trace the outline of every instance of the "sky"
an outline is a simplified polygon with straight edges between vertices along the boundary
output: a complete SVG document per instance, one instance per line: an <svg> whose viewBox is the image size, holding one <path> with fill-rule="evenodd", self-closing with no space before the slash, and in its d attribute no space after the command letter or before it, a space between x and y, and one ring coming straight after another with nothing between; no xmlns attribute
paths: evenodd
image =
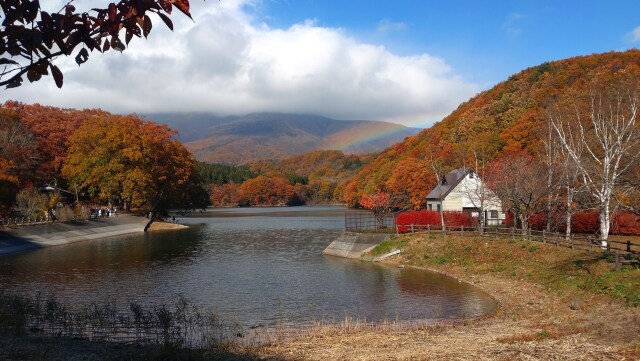
<svg viewBox="0 0 640 361"><path fill-rule="evenodd" d="M89 61L78 68L72 57L58 59L56 63L64 73L64 87L58 90L51 77L14 89L0 90L0 101L10 100L73 108L101 108L115 113L206 112L218 115L241 115L253 112L278 112L315 114L340 119L389 121L413 127L427 127L445 117L461 103L519 71L545 62L571 57L640 47L640 1L556 0L449 1L307 0L191 0L193 21L177 12L171 16L175 31L169 31L158 17L152 16L153 28L148 39L134 39L124 52L91 53ZM81 10L108 4L100 0L79 0L73 3ZM66 1L51 0L40 3L44 10L58 10Z"/></svg>

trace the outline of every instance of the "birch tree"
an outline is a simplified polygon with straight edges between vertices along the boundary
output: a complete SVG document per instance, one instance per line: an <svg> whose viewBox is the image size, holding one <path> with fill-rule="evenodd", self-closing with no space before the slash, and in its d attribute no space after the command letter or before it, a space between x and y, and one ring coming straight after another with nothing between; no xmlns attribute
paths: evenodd
<svg viewBox="0 0 640 361"><path fill-rule="evenodd" d="M546 224L545 228L548 233L557 225L552 225L554 218L554 210L559 202L561 187L557 185L563 176L562 172L566 169L561 153L563 148L555 135L555 131L549 118L542 140L544 147L543 163L546 168L546 188L548 193L546 203Z"/></svg>
<svg viewBox="0 0 640 361"><path fill-rule="evenodd" d="M574 101L574 114L573 119L565 120L559 115L551 115L552 124L560 141L568 155L575 164L577 172L587 191L596 200L599 212L601 248L607 248L611 219L611 201L620 182L621 177L637 160L635 156L640 144L640 139L636 122L638 109L638 99L637 88L623 90L618 89L608 94L592 91L590 95L587 120L583 117L579 105Z"/></svg>

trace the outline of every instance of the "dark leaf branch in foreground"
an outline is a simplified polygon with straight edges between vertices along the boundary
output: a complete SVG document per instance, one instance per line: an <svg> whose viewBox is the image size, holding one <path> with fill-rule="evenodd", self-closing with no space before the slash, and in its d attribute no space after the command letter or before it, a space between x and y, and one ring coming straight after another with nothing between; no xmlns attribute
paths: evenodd
<svg viewBox="0 0 640 361"><path fill-rule="evenodd" d="M58 88L63 86L63 74L53 61L61 56L75 56L76 64L81 65L88 60L90 52L97 51L102 53L111 50L124 51L133 37L147 37L152 29L152 23L149 13L156 14L173 31L173 24L169 17L175 7L191 19L189 0L122 0L117 3L110 3L106 8L94 8L87 12L78 12L71 1L58 11L50 13L42 10L39 0L0 0L2 11L2 23L0 27L0 87L13 88L21 86L25 75L30 82L38 81L44 76L51 74ZM124 33L124 43L121 37Z"/></svg>

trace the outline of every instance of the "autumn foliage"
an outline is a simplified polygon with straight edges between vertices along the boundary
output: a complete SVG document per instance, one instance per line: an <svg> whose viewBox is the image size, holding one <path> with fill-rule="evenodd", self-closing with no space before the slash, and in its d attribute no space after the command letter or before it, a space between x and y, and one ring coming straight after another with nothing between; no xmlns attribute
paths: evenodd
<svg viewBox="0 0 640 361"><path fill-rule="evenodd" d="M429 227L432 229L441 229L441 222L440 213L436 211L420 210L422 211L410 211L400 213L396 218L397 231L401 233L411 232L411 225L418 226L416 229ZM461 212L445 211L443 213L446 227L471 227L475 226L477 220L467 213Z"/></svg>
<svg viewBox="0 0 640 361"><path fill-rule="evenodd" d="M245 165L236 166L219 164L201 164L200 168L203 175L210 185L211 191L211 200L214 206L224 207L233 206L268 205L330 204L340 202L343 189L340 184L358 171L370 156L346 155L340 151L316 151L282 160L270 161L259 161Z"/></svg>
<svg viewBox="0 0 640 361"><path fill-rule="evenodd" d="M538 160L544 148L541 135L548 118L547 106L573 94L588 94L595 83L613 86L623 79L640 79L640 50L630 50L625 52L616 52L578 57L542 64L513 75L507 80L465 102L444 119L419 134L389 148L375 157L357 174L343 185L343 200L350 205L356 205L361 197L378 189L385 189L395 194L407 192L407 205L415 209L424 209L426 202L426 195L435 185L435 175L429 164L430 159L445 165L444 172L464 166L473 166L477 156L484 165L506 152L524 151Z"/></svg>
<svg viewBox="0 0 640 361"><path fill-rule="evenodd" d="M131 207L151 209L155 208L203 206L202 194L198 195L199 176L195 167L195 161L189 152L176 140L172 138L175 133L166 126L143 120L135 116L107 115L84 123L69 139L70 147L62 169L62 175L69 179L72 186L87 190L90 194L106 201L118 203L125 202Z"/></svg>
<svg viewBox="0 0 640 361"><path fill-rule="evenodd" d="M620 211L613 214L611 226L611 233L619 235L635 235L640 234L640 215L633 212L625 211ZM572 216L571 225L573 233L594 234L599 231L599 216L598 212L592 211L579 211ZM545 229L547 218L546 213L539 212L533 215L531 219L531 228L535 230L541 231ZM565 225L561 222L557 222L557 230L561 232L565 232ZM564 216L558 212L554 212L551 216L560 219ZM507 225L513 226L512 222Z"/></svg>
<svg viewBox="0 0 640 361"><path fill-rule="evenodd" d="M152 21L149 15L156 14L172 30L173 26L169 16L175 8L191 18L189 0L121 0L116 3L109 3L107 7L77 10L72 0L61 8L50 11L43 10L39 0L24 1L3 0L1 8L3 21L0 33L0 64L4 65L0 73L0 86L11 88L20 86L24 80L23 75L31 82L39 81L43 76L51 75L59 89L63 84L63 75L60 69L54 64L54 60L61 56L75 56L75 61L79 66L88 60L91 51L104 52L111 50L124 51L133 37L147 37L152 28Z"/></svg>

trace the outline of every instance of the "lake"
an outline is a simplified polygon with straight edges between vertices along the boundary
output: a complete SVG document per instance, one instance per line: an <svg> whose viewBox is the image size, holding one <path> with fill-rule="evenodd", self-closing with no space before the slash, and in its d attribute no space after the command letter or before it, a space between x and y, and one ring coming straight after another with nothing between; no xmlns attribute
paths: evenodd
<svg viewBox="0 0 640 361"><path fill-rule="evenodd" d="M123 305L134 302L150 305L173 304L180 295L185 297L200 308L217 312L222 318L248 326L259 324L272 325L279 321L302 323L315 320L336 321L349 317L367 321L394 320L438 320L480 316L495 311L497 305L489 295L477 288L440 274L409 268L398 268L322 255L322 251L343 232L345 207L262 208L214 209L184 217L178 217L178 222L189 225L189 229L147 234L140 234L41 249L0 258L0 286L8 291L32 295L38 291L71 305L110 301Z"/></svg>

